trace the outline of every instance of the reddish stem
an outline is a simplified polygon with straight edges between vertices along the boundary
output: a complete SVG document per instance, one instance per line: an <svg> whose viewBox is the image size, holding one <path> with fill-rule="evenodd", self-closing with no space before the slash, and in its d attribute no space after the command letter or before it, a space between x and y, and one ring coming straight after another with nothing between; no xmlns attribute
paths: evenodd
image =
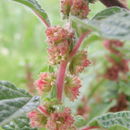
<svg viewBox="0 0 130 130"><path fill-rule="evenodd" d="M38 13L34 11L34 12L41 20L46 26L47 28L50 27L50 26L45 19L42 18Z"/></svg>
<svg viewBox="0 0 130 130"><path fill-rule="evenodd" d="M45 109L43 106L38 106L38 110L45 115L48 116L49 114Z"/></svg>
<svg viewBox="0 0 130 130"><path fill-rule="evenodd" d="M62 100L62 96L64 84L65 75L66 69L68 62L77 52L80 46L84 39L91 31L89 31L87 32L80 36L80 37L77 43L70 54L67 60L62 61L60 65L59 71L57 75L56 83L57 89L57 97L60 102Z"/></svg>
<svg viewBox="0 0 130 130"><path fill-rule="evenodd" d="M95 129L100 127L94 127L90 126L92 127L88 127L81 129L84 130L90 130Z"/></svg>
<svg viewBox="0 0 130 130"><path fill-rule="evenodd" d="M59 71L57 77L56 83L57 87L57 97L60 102L62 99L63 87L64 83L65 75L67 64L69 62L65 61L62 61L60 65Z"/></svg>
<svg viewBox="0 0 130 130"><path fill-rule="evenodd" d="M89 32L86 32L80 36L79 40L78 41L70 54L70 57L69 58L73 57L77 52L81 44L85 38L91 31L87 31Z"/></svg>

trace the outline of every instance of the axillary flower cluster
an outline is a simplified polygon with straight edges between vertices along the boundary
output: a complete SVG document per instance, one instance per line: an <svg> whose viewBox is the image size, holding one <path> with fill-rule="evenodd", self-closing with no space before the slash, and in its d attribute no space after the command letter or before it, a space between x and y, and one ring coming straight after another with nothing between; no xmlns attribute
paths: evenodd
<svg viewBox="0 0 130 130"><path fill-rule="evenodd" d="M46 34L48 44L48 48L49 60L51 66L55 68L56 72L43 72L40 74L38 79L34 83L36 87L37 93L38 94L40 95L42 99L41 104L37 109L32 111L33 112L28 113L28 116L30 120L31 127L36 128L45 128L51 130L76 130L76 128L74 124L75 120L70 108L65 106L64 107L64 102L62 100L63 96L67 98L71 101L73 101L78 98L80 92L79 90L81 87L81 81L79 77L78 78L79 73L83 72L84 70L90 63L87 56L87 51L83 50L79 50L79 48L85 37L87 36L88 32L86 32L79 37L76 36L74 30L72 30L71 25L69 27L68 25L64 27L58 26L48 26L45 32ZM70 14L78 17L82 19L87 17L87 16L89 12L88 1L84 0L61 0L61 11L64 16L64 18L68 18ZM52 95L53 92L53 97Z"/></svg>

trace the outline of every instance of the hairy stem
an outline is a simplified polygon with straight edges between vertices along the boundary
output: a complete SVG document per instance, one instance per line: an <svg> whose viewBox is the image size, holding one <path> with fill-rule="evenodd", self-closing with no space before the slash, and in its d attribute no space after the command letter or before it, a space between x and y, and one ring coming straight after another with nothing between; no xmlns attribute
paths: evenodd
<svg viewBox="0 0 130 130"><path fill-rule="evenodd" d="M81 44L85 38L91 31L87 31L89 32L86 32L80 36L80 37L75 46L70 54L70 57L69 58L73 57L77 52Z"/></svg>
<svg viewBox="0 0 130 130"><path fill-rule="evenodd" d="M60 102L62 100L62 96L64 84L65 75L67 64L68 62L64 60L64 61L61 62L59 70L57 77L56 83L57 89L57 97Z"/></svg>

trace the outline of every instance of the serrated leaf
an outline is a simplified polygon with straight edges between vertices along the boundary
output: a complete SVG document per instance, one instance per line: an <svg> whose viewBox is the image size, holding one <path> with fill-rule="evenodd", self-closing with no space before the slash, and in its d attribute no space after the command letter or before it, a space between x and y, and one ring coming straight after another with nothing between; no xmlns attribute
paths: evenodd
<svg viewBox="0 0 130 130"><path fill-rule="evenodd" d="M130 11L117 7L112 7L104 10L97 14L90 20L81 20L75 17L73 17L71 18L72 24L73 25L73 24L78 26L78 25L85 30L86 28L86 32L89 29L99 33L102 37L110 39L125 40L130 40ZM75 26L72 27L76 28L75 27Z"/></svg>
<svg viewBox="0 0 130 130"><path fill-rule="evenodd" d="M29 124L29 119L27 117L23 116L24 117L21 117L12 121L8 124L4 126L3 127L4 130L37 130L37 128L31 128Z"/></svg>
<svg viewBox="0 0 130 130"><path fill-rule="evenodd" d="M36 0L12 0L15 1L24 5L25 5L34 11L35 14L46 24L50 25L50 23L47 13L46 14L45 9L44 11Z"/></svg>
<svg viewBox="0 0 130 130"><path fill-rule="evenodd" d="M128 111L122 111L124 112L111 113L105 114L101 116L97 117L90 122L89 125L90 126L99 126L105 128L110 128L114 127L119 126L129 129L130 127L130 112Z"/></svg>
<svg viewBox="0 0 130 130"><path fill-rule="evenodd" d="M39 104L39 97L37 96L31 97L28 93L21 89L16 88L15 85L14 85L9 82L5 81L0 81L0 125L3 125L11 121L11 120L21 116L22 115L36 108Z"/></svg>

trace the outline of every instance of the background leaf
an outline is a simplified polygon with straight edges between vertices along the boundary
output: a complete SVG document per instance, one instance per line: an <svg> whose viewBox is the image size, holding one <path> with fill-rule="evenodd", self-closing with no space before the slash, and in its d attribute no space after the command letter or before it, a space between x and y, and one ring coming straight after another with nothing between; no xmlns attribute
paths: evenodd
<svg viewBox="0 0 130 130"><path fill-rule="evenodd" d="M126 128L128 128L129 130L130 126L130 112L128 111L122 111L124 112L111 113L105 114L94 119L88 124L91 126L100 126L104 128L111 128L113 130L112 128L119 126Z"/></svg>
<svg viewBox="0 0 130 130"><path fill-rule="evenodd" d="M31 97L28 93L21 89L16 88L14 85L6 81L0 81L0 125L4 125L6 123L10 122L11 120L16 118L36 108L39 104L39 97L37 96Z"/></svg>
<svg viewBox="0 0 130 130"><path fill-rule="evenodd" d="M75 17L72 17L71 19L73 27L74 28L76 28L77 26L81 26L80 27L85 30L82 31L88 31L88 29L93 30L96 32L97 32L103 37L109 39L126 40L130 40L130 11L117 7L113 7L106 9L102 11L97 14L90 20L84 19L86 20L81 20ZM78 24L77 25L76 27L74 26L74 25Z"/></svg>

